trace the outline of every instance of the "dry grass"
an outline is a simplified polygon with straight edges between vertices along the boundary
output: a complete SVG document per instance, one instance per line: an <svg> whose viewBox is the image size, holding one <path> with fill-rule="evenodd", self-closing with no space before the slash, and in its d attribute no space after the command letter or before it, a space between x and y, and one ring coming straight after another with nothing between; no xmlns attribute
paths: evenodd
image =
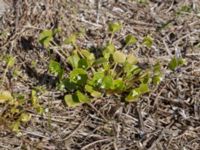
<svg viewBox="0 0 200 150"><path fill-rule="evenodd" d="M195 150L200 150L200 69L200 20L199 16L200 12L200 4L198 0L189 1L187 0L164 0L160 2L157 0L151 1L147 4L140 4L136 1L110 0L109 1L103 0L96 1L90 0L79 1L75 0L40 1L28 0L22 1L20 0L12 6L9 12L4 15L1 26L1 33L7 33L0 37L0 51L1 55L11 54L17 57L17 62L16 66L22 73L21 77L13 78L7 75L7 80L1 88L24 94L29 100L31 90L37 86L44 86L47 90L39 95L40 101L49 111L45 115L40 116L32 112L33 118L29 124L22 126L22 134L17 136L0 124L0 149L47 149L51 150L58 149L73 150L77 149L90 150L131 150L144 149ZM124 27L123 30L114 37L116 45L120 48L122 43L118 42L129 33L133 34L141 41L143 36L150 34L154 39L154 45L150 50L143 48L138 49L134 52L139 58L141 62L148 63L153 63L158 60L165 65L173 55L179 55L186 59L187 65L172 73L165 70L165 78L161 84L153 91L148 95L143 96L138 103L125 104L114 98L102 98L89 105L86 105L73 109L68 108L63 105L61 97L64 96L53 88L51 78L47 73L49 55L47 51L39 46L37 39L41 30L48 28L61 27L63 31L63 37L58 38L61 42L68 34L86 28L86 36L78 42L84 48L92 46L96 48L103 45L108 38L108 34L106 28L109 21L121 21ZM184 5L190 5L192 10L188 12L184 12L178 15L177 12ZM35 68L31 67L32 60L38 62ZM4 69L4 64L0 63L0 74ZM126 51L131 51L133 47L129 47ZM167 23L169 23L166 27L160 28Z"/></svg>

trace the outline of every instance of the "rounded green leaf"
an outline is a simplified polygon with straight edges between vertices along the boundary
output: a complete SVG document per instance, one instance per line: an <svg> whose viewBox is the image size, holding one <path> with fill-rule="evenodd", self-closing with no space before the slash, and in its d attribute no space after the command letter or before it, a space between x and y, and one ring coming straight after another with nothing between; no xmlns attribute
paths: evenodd
<svg viewBox="0 0 200 150"><path fill-rule="evenodd" d="M74 54L72 55L67 58L67 61L74 69L79 67L78 66L78 65L80 58L77 54Z"/></svg>
<svg viewBox="0 0 200 150"><path fill-rule="evenodd" d="M15 57L9 55L6 60L6 61L8 68L10 68L14 66L16 58L15 60Z"/></svg>
<svg viewBox="0 0 200 150"><path fill-rule="evenodd" d="M94 87L100 87L102 83L103 79L105 75L103 71L97 71L99 72L95 72L93 75L92 79L88 81L88 84Z"/></svg>
<svg viewBox="0 0 200 150"><path fill-rule="evenodd" d="M92 53L87 50L81 50L80 52L86 59L91 61L95 60L95 57L93 53Z"/></svg>
<svg viewBox="0 0 200 150"><path fill-rule="evenodd" d="M106 47L104 48L103 53L104 58L108 60L109 59L111 54L113 54L115 50L115 46L111 43L108 43Z"/></svg>
<svg viewBox="0 0 200 150"><path fill-rule="evenodd" d="M133 76L141 72L141 68L139 66L130 64L128 63L127 62L124 66L124 73L126 73L126 77L128 77L128 78Z"/></svg>
<svg viewBox="0 0 200 150"><path fill-rule="evenodd" d="M122 25L123 24L116 22L114 23L110 23L109 26L109 31L112 33L118 32L120 29L121 31Z"/></svg>
<svg viewBox="0 0 200 150"><path fill-rule="evenodd" d="M75 83L71 81L69 80L71 79L66 78L61 81L59 82L61 82L59 86L65 86L63 87L67 89L67 90L72 92L78 89L79 86Z"/></svg>
<svg viewBox="0 0 200 150"><path fill-rule="evenodd" d="M75 82L73 83L77 83L77 84L82 86L86 84L88 76L87 78L87 72L81 68L78 68L73 70L70 72L70 78L69 76L70 81Z"/></svg>
<svg viewBox="0 0 200 150"><path fill-rule="evenodd" d="M159 62L157 63L153 66L153 76L152 80L153 84L157 85L161 82L163 78L163 74L161 70L161 66Z"/></svg>
<svg viewBox="0 0 200 150"><path fill-rule="evenodd" d="M153 44L153 40L152 37L148 36L147 36L143 39L143 43L146 47L151 48Z"/></svg>
<svg viewBox="0 0 200 150"><path fill-rule="evenodd" d="M86 74L88 73L83 69L82 68L78 68L73 70L70 72L70 80L75 80L73 79L77 80L75 78L79 76L77 75Z"/></svg>
<svg viewBox="0 0 200 150"><path fill-rule="evenodd" d="M13 132L17 132L18 133L19 132L20 122L21 121L16 121L12 123L10 127Z"/></svg>
<svg viewBox="0 0 200 150"><path fill-rule="evenodd" d="M42 106L38 105L37 104L36 108L35 108L37 113L41 115L45 112L45 110Z"/></svg>
<svg viewBox="0 0 200 150"><path fill-rule="evenodd" d="M149 89L148 84L142 84L144 83L140 84L140 85L136 90L140 95L143 94L147 93L148 91L149 93Z"/></svg>
<svg viewBox="0 0 200 150"><path fill-rule="evenodd" d="M93 65L101 65L108 62L108 60L102 57L102 58L97 59L94 63Z"/></svg>
<svg viewBox="0 0 200 150"><path fill-rule="evenodd" d="M75 45L77 37L77 35L75 34L71 34L69 37L64 40L64 43L67 44L71 44Z"/></svg>
<svg viewBox="0 0 200 150"><path fill-rule="evenodd" d="M23 113L22 113L20 117L20 120L23 122L27 122L31 120L31 114Z"/></svg>
<svg viewBox="0 0 200 150"><path fill-rule="evenodd" d="M100 92L96 91L95 91L93 87L89 85L86 85L85 88L86 91L90 93L91 96L97 98L101 97L102 94Z"/></svg>
<svg viewBox="0 0 200 150"><path fill-rule="evenodd" d="M53 40L53 34L52 30L45 30L41 32L39 36L39 42L47 48L52 40Z"/></svg>
<svg viewBox="0 0 200 150"><path fill-rule="evenodd" d="M173 57L169 63L168 66L168 68L172 70L173 71L178 67L184 65L186 62L184 59L179 57L180 58L174 57Z"/></svg>
<svg viewBox="0 0 200 150"><path fill-rule="evenodd" d="M125 89L125 85L122 79L117 79L113 81L113 85L112 89L115 90L123 91Z"/></svg>
<svg viewBox="0 0 200 150"><path fill-rule="evenodd" d="M53 60L50 60L49 65L49 69L50 73L51 73L57 76L58 75L61 77L63 73L63 70L58 62Z"/></svg>
<svg viewBox="0 0 200 150"><path fill-rule="evenodd" d="M137 40L134 36L130 35L127 35L125 39L125 42L127 46L130 45L132 45L136 43L137 41Z"/></svg>
<svg viewBox="0 0 200 150"><path fill-rule="evenodd" d="M135 90L132 90L128 96L127 96L125 100L128 102L137 102L137 98L139 97L139 92L138 94L137 90L133 89Z"/></svg>
<svg viewBox="0 0 200 150"><path fill-rule="evenodd" d="M87 96L87 95L84 94L79 91L78 92L77 90L76 95L78 98L79 102L83 103L87 103L91 101L90 100Z"/></svg>
<svg viewBox="0 0 200 150"><path fill-rule="evenodd" d="M85 59L80 59L78 63L78 68L87 69L89 66L88 61Z"/></svg>
<svg viewBox="0 0 200 150"><path fill-rule="evenodd" d="M152 80L149 70L147 70L141 73L143 74L140 76L140 80L143 84L147 84L151 82Z"/></svg>
<svg viewBox="0 0 200 150"><path fill-rule="evenodd" d="M114 62L119 63L124 63L126 60L126 56L123 52L117 51L115 51L113 55Z"/></svg>
<svg viewBox="0 0 200 150"><path fill-rule="evenodd" d="M70 95L65 95L64 100L66 105L68 105L70 107L75 107L81 105L81 104L76 96L74 95L68 94Z"/></svg>
<svg viewBox="0 0 200 150"><path fill-rule="evenodd" d="M136 56L132 54L129 54L127 57L127 61L126 59L127 63L128 63L132 65L135 65L138 61Z"/></svg>
<svg viewBox="0 0 200 150"><path fill-rule="evenodd" d="M141 95L146 93L149 92L149 88L147 84L142 84L144 83L140 84L141 85L137 88L133 89L130 93L126 98L125 100L128 102L136 102L139 96L141 96Z"/></svg>
<svg viewBox="0 0 200 150"><path fill-rule="evenodd" d="M112 76L105 76L102 81L101 88L104 89L111 89L113 85L113 80Z"/></svg>
<svg viewBox="0 0 200 150"><path fill-rule="evenodd" d="M0 104L3 103L8 102L13 100L13 98L10 92L8 91L0 91Z"/></svg>
<svg viewBox="0 0 200 150"><path fill-rule="evenodd" d="M163 80L163 76L160 74L156 75L154 75L152 79L153 84L157 85Z"/></svg>

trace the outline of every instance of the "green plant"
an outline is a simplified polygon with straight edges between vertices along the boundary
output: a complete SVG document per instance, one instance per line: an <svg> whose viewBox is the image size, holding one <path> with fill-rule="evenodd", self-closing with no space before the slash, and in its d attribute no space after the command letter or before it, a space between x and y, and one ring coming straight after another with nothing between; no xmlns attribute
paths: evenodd
<svg viewBox="0 0 200 150"><path fill-rule="evenodd" d="M2 86L5 80L6 76L6 75L10 68L11 69L12 69L14 65L16 60L15 57L14 57L11 55L6 55L5 58L6 63L6 67L4 71L3 76L1 80L1 84Z"/></svg>
<svg viewBox="0 0 200 150"><path fill-rule="evenodd" d="M42 45L46 48L49 47L51 41L52 43L53 39L53 38L55 35L56 34L62 31L61 30L60 28L55 28L57 29L49 30L45 30L40 33L39 38L40 39L38 39L41 44L44 44Z"/></svg>
<svg viewBox="0 0 200 150"><path fill-rule="evenodd" d="M173 71L177 69L179 67L185 64L186 62L183 58L179 57L173 57L170 61L168 65L168 68Z"/></svg>
<svg viewBox="0 0 200 150"><path fill-rule="evenodd" d="M15 132L19 132L20 131L19 128L22 122L23 123L27 123L31 118L31 114L26 111L24 106L26 102L23 96L18 94L18 95L13 96L9 91L4 90L0 91L0 105L5 105L6 107L6 108L5 112L1 115L0 119L7 124L5 125L8 126L11 130Z"/></svg>
<svg viewBox="0 0 200 150"><path fill-rule="evenodd" d="M147 35L149 36L144 37L143 42L143 43L146 47L151 48L153 44L153 40L151 36Z"/></svg>
<svg viewBox="0 0 200 150"><path fill-rule="evenodd" d="M0 93L0 105L4 105L6 108L5 110L0 117L0 120L4 123L5 123L7 127L8 127L13 131L19 133L20 131L20 125L26 123L28 123L31 119L32 115L31 114L28 110L30 109L34 110L39 114L41 114L45 111L39 103L36 95L36 91L33 90L32 93L31 97L31 101L27 101L23 95L15 93L12 94L10 91L5 90L1 90ZM27 109L28 105L31 108ZM33 105L30 105L31 104Z"/></svg>
<svg viewBox="0 0 200 150"><path fill-rule="evenodd" d="M49 72L54 76L58 77L57 88L65 93L64 102L70 107L74 107L84 103L89 103L98 98L104 96L109 96L111 95L121 97L124 101L128 102L132 102L137 101L140 96L144 94L149 92L152 85L156 85L160 83L162 79L163 75L161 71L161 67L160 63L156 63L153 68L150 66L145 69L141 68L138 64L138 61L136 56L132 54L124 54L121 50L117 50L112 42L115 33L119 31L123 26L119 23L110 23L108 29L111 34L111 37L108 43L103 48L101 57L95 57L94 53L93 53L86 49L82 49L76 45L76 41L78 37L78 34L73 34L63 41L65 43L73 45L74 49L66 58L68 64L72 68L70 72L67 72L64 68L67 66L63 66L55 60L51 59L49 63ZM125 39L125 47L131 45L136 44L137 40L133 35L127 35ZM144 38L143 44L150 49L153 43L152 37L148 36ZM50 40L46 40L47 44L41 43L45 46L50 45ZM47 34L51 36L47 39L52 39L53 34ZM40 33L44 35L44 32Z"/></svg>
<svg viewBox="0 0 200 150"><path fill-rule="evenodd" d="M113 23L110 23L108 27L108 29L111 34L110 43L111 43L115 33L121 30L122 26L122 24L117 22Z"/></svg>
<svg viewBox="0 0 200 150"><path fill-rule="evenodd" d="M186 13L191 13L192 9L193 8L189 5L183 5L179 8L178 9L176 13L178 15L180 15Z"/></svg>

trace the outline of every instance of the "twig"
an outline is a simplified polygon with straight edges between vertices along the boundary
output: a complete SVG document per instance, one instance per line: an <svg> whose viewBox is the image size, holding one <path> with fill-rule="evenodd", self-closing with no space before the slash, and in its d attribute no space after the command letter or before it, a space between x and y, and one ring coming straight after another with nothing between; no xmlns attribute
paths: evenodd
<svg viewBox="0 0 200 150"><path fill-rule="evenodd" d="M0 144L0 147L7 150L12 150L12 148L10 148L7 146Z"/></svg>
<svg viewBox="0 0 200 150"><path fill-rule="evenodd" d="M99 13L101 5L101 0L98 0L97 5L97 16L96 23L99 24L99 15L100 17Z"/></svg>
<svg viewBox="0 0 200 150"><path fill-rule="evenodd" d="M22 131L27 134L28 134L42 138L46 138L44 139L49 140L52 138L48 137L47 137L41 134L37 133L33 131Z"/></svg>
<svg viewBox="0 0 200 150"><path fill-rule="evenodd" d="M169 48L164 39L163 38L163 42L165 46L167 52L170 57L172 57L173 56L170 50L169 49Z"/></svg>
<svg viewBox="0 0 200 150"><path fill-rule="evenodd" d="M173 45L177 45L179 42L185 38L187 38L187 37L200 32L200 30L196 30L192 32L185 35L181 37L173 43Z"/></svg>
<svg viewBox="0 0 200 150"><path fill-rule="evenodd" d="M89 106L94 110L98 113L96 114L99 114L104 120L105 121L107 122L107 120L102 113L97 110L93 105L88 103L88 107Z"/></svg>
<svg viewBox="0 0 200 150"><path fill-rule="evenodd" d="M88 149L90 147L96 144L104 142L110 142L111 140L109 137L108 139L104 139L95 141L87 145L86 145L80 149L83 150Z"/></svg>
<svg viewBox="0 0 200 150"><path fill-rule="evenodd" d="M83 19L77 18L76 19L78 20L86 23L90 25L94 26L98 28L102 28L103 26L99 24L88 21L82 18Z"/></svg>
<svg viewBox="0 0 200 150"><path fill-rule="evenodd" d="M88 118L89 117L86 117L73 131L67 136L61 140L59 141L64 141L68 139L76 133L85 122Z"/></svg>
<svg viewBox="0 0 200 150"><path fill-rule="evenodd" d="M144 124L143 117L142 116L140 106L137 106L137 111L139 119L140 127L142 131L143 133L144 131L144 127L145 129Z"/></svg>

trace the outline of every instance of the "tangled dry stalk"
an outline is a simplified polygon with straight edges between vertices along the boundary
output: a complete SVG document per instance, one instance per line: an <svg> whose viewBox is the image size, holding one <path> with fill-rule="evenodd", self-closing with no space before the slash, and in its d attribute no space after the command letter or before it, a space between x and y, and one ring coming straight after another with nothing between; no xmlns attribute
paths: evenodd
<svg viewBox="0 0 200 150"><path fill-rule="evenodd" d="M10 11L6 12L1 21L0 51L2 56L7 54L11 54L15 56L17 60L17 68L21 71L22 75L16 78L12 78L12 71L7 76L7 81L1 88L24 94L29 100L31 90L38 86L45 87L47 90L39 96L40 101L49 112L42 116L32 113L33 117L30 123L22 127L22 134L17 136L9 131L5 126L0 123L0 145L1 149L64 149L68 150L72 149L95 150L111 150L162 149L177 150L181 149L190 150L200 149L200 103L199 99L200 95L200 47L199 43L200 35L200 2L197 0L187 1L189 0L149 0L149 4L140 4L136 1L110 0L86 0L82 1L72 0L66 0L48 1L21 0L12 2ZM143 36L150 34L154 39L153 47L149 50L144 48L139 49L134 52L143 63L151 63L159 59L165 65L173 55L180 55L187 60L187 64L175 72L165 72L165 78L161 84L153 91L148 95L143 96L138 103L125 104L112 97L100 99L91 104L72 109L65 107L62 102L62 94L53 88L51 77L47 75L48 62L49 58L48 52L39 45L37 39L41 30L49 28L61 27L63 32L63 37L59 37L60 41L71 33L82 29L86 29L86 37L78 42L84 48L93 46L97 48L103 44L108 37L106 28L109 21L121 21L124 27L122 31L114 38L117 46L121 46L120 40L130 33L141 40ZM184 5L189 5L193 11L180 13L178 16L177 12ZM4 64L0 62L0 74L4 69ZM37 67L33 68L31 64L34 59ZM129 47L126 51L130 51L133 47Z"/></svg>

